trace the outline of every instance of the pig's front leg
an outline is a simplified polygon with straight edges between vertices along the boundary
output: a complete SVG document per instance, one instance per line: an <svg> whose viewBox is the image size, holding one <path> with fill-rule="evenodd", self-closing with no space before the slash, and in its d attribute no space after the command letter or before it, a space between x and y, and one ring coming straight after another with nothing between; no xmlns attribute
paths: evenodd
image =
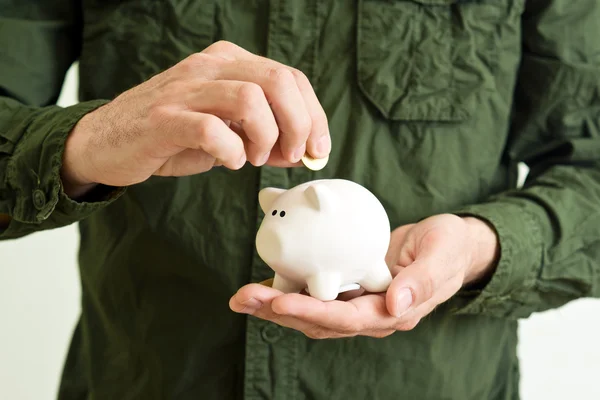
<svg viewBox="0 0 600 400"><path fill-rule="evenodd" d="M275 289L280 291L284 293L298 293L306 287L301 283L287 279L276 273L273 282L272 287Z"/></svg>
<svg viewBox="0 0 600 400"><path fill-rule="evenodd" d="M389 268L385 262L386 261L382 261L371 269L365 277L359 283L367 292L376 293L385 292L389 286L392 281L392 277Z"/></svg>
<svg viewBox="0 0 600 400"><path fill-rule="evenodd" d="M307 279L308 291L311 296L322 301L326 301L335 300L338 296L341 284L341 278L339 273L326 272L322 272L312 276Z"/></svg>

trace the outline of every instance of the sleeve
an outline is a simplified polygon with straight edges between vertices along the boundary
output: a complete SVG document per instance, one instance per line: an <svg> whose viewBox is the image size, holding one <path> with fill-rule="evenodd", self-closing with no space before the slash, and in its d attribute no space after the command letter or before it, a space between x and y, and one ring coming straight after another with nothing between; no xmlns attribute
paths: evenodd
<svg viewBox="0 0 600 400"><path fill-rule="evenodd" d="M461 291L449 301L452 312L459 314L482 314L494 317L517 319L527 317L533 313L559 307L575 299L586 297L600 297L600 39L600 2L593 0L533 0L527 2L522 22L523 51L515 97L514 118L507 148L507 156L515 168L521 161L530 168L524 186L492 196L485 203L464 207L455 214L474 216L486 221L494 228L499 239L500 255L495 272L489 281L478 290Z"/></svg>
<svg viewBox="0 0 600 400"><path fill-rule="evenodd" d="M9 0L0 0L0 87L0 239L17 238L36 231L64 226L79 221L98 209L106 206L119 197L124 189L100 187L84 200L75 201L67 197L62 189L60 174L64 146L67 136L79 120L86 114L108 102L104 100L85 102L66 108L55 106L66 72L79 55L81 31L79 2L72 0L31 0L20 2Z"/></svg>

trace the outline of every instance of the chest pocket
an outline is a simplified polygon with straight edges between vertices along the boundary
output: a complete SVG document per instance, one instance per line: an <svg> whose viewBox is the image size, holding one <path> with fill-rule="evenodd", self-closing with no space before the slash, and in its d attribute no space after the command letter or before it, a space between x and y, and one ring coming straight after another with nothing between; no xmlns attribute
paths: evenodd
<svg viewBox="0 0 600 400"><path fill-rule="evenodd" d="M499 25L507 18L508 1L490 0L359 0L357 35L357 75L359 88L369 101L388 119L410 121L462 121L468 119L476 107L478 98L495 89L494 73L496 69Z"/></svg>
<svg viewBox="0 0 600 400"><path fill-rule="evenodd" d="M215 35L215 10L217 0L83 0L85 26L83 34L84 41L82 66L89 71L101 70L105 78L97 94L111 98L118 93L131 87L172 66L194 52L199 52L212 43Z"/></svg>

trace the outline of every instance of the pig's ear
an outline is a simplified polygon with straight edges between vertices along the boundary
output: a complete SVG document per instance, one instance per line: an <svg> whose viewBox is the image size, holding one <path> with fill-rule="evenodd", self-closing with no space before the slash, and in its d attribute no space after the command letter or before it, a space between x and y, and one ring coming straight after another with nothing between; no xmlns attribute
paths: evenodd
<svg viewBox="0 0 600 400"><path fill-rule="evenodd" d="M319 211L328 211L333 209L335 201L335 196L333 192L326 186L322 184L318 184L311 185L306 189L305 189L304 193L308 200L310 205Z"/></svg>
<svg viewBox="0 0 600 400"><path fill-rule="evenodd" d="M263 189L259 193L259 203L263 212L267 213L270 209L275 200L283 193L287 190L276 188L268 187Z"/></svg>

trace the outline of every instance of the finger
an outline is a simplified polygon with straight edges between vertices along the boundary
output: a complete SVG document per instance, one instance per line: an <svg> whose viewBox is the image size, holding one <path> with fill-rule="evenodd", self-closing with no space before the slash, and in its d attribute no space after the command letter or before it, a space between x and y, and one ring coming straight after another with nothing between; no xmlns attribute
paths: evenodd
<svg viewBox="0 0 600 400"><path fill-rule="evenodd" d="M306 149L306 142L312 130L312 121L294 75L289 68L276 66L271 62L260 62L244 60L224 64L219 72L219 79L251 82L260 85L273 112L280 132L280 143L283 155L290 162L298 162L304 154Z"/></svg>
<svg viewBox="0 0 600 400"><path fill-rule="evenodd" d="M216 160L214 157L203 150L190 149L186 149L178 154L169 158L166 163L161 166L154 174L158 176L175 176L175 177L192 175L208 171L215 165Z"/></svg>
<svg viewBox="0 0 600 400"><path fill-rule="evenodd" d="M177 122L175 129L167 133L168 135L176 134L175 140L170 137L167 140L174 140L179 147L202 150L209 154L225 166L231 169L238 169L242 167L246 161L246 156L243 142L241 138L227 126L223 120L216 116L208 114L187 111L176 115L171 118Z"/></svg>
<svg viewBox="0 0 600 400"><path fill-rule="evenodd" d="M266 165L273 167L285 168L298 167L303 167L303 164L301 162L297 162L293 163L287 160L283 155L281 151L281 147L277 143L273 148Z"/></svg>
<svg viewBox="0 0 600 400"><path fill-rule="evenodd" d="M287 297L309 297L295 294L283 294L279 291L268 287L272 283L268 280L259 283L247 285L242 288L234 295L230 301L230 306L232 310L249 314L259 318L271 321L285 327L297 330L314 339L320 339L349 337L358 335L374 337L384 337L394 332L396 330L387 325L384 329L378 328L372 330L362 331L355 329L338 330L334 328L320 325L320 324L309 322L304 319L280 314L273 312L273 304L280 299ZM394 324L390 321L389 325Z"/></svg>
<svg viewBox="0 0 600 400"><path fill-rule="evenodd" d="M298 319L277 314L272 311L272 301L284 294L278 290L273 289L262 283L256 284L250 284L243 287L230 299L229 305L232 311L242 313L249 314L262 319L270 321L289 328L304 332L314 330L314 325Z"/></svg>
<svg viewBox="0 0 600 400"><path fill-rule="evenodd" d="M273 299L272 306L274 312L281 315L290 316L339 332L359 332L371 330L389 329L395 325L396 320L388 314L385 305L385 298L380 295L368 295L359 297L346 302L336 300L327 302L322 302L309 296L305 296L297 294L289 294Z"/></svg>
<svg viewBox="0 0 600 400"><path fill-rule="evenodd" d="M251 283L253 284L248 284L239 289L230 300L230 308L236 312L243 312L252 313L249 311L255 311L263 307L265 303L269 303L276 297L283 295L283 292L261 283Z"/></svg>
<svg viewBox="0 0 600 400"><path fill-rule="evenodd" d="M327 116L310 82L304 73L295 69L290 69L295 78L299 89L304 101L311 120L311 130L307 142L307 150L314 158L323 158L330 154L331 148L331 140Z"/></svg>
<svg viewBox="0 0 600 400"><path fill-rule="evenodd" d="M273 147L268 159L266 165L273 167L286 168L299 167L303 167L303 164L300 162L294 163L288 162L283 156L278 142ZM245 146L247 146L247 137L245 133L239 124L232 122L230 128L235 132L241 137L243 138Z"/></svg>
<svg viewBox="0 0 600 400"><path fill-rule="evenodd" d="M201 82L186 93L185 102L191 110L215 115L223 119L234 121L247 137L247 156L249 161L256 166L265 164L275 143L278 139L279 131L275 118L263 91L259 85L249 82L220 80L216 81Z"/></svg>
<svg viewBox="0 0 600 400"><path fill-rule="evenodd" d="M322 158L328 155L331 149L331 141L327 118L325 113L311 84L307 77L301 71L270 59L256 55L232 43L224 41L220 41L208 47L204 52L229 60L260 62L270 67L279 69L281 68L289 70L293 75L302 97L311 120L311 127L307 143L307 149L310 154L317 158Z"/></svg>
<svg viewBox="0 0 600 400"><path fill-rule="evenodd" d="M409 225L404 225L397 228L392 231L388 251L386 255L386 263L391 266L399 265L403 267L411 264L414 260L415 256L414 251L414 247L411 242L412 237L410 233L415 224L407 224Z"/></svg>

